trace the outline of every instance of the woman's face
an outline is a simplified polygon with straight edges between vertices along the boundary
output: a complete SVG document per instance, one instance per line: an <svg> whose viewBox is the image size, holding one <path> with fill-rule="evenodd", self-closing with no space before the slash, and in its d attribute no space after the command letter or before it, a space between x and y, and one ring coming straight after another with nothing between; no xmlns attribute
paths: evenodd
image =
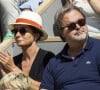
<svg viewBox="0 0 100 90"><path fill-rule="evenodd" d="M15 32L14 37L15 35L15 40L18 46L23 47L24 46L28 46L32 44L35 40L35 36L37 35L35 35L30 27L26 25L22 25L18 24L20 25L15 25L14 34Z"/></svg>

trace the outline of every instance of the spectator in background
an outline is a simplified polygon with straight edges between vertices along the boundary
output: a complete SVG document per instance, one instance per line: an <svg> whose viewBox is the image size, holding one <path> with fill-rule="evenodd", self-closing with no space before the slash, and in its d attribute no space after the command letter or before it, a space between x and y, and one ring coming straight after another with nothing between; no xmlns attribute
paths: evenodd
<svg viewBox="0 0 100 90"><path fill-rule="evenodd" d="M86 21L88 25L89 31L89 35L95 37L96 38L100 38L100 9L99 0L62 0L63 3L62 3L66 8L67 6L67 5L71 3L72 4L80 8L80 10L84 13L86 17ZM64 3L65 1L65 5Z"/></svg>
<svg viewBox="0 0 100 90"><path fill-rule="evenodd" d="M34 90L37 88L37 90L39 89L39 87L42 77L43 72L45 67L49 61L54 55L52 52L44 50L38 47L37 42L39 41L46 40L48 36L46 32L43 30L42 25L42 21L41 17L38 13L30 11L23 11L16 20L16 22L9 25L9 29L11 30L14 35L15 40L18 46L21 47L22 51L22 53L14 57L14 61L12 57L12 56L9 52L6 54L2 52L0 52L0 63L1 69L0 67L2 75L4 75L10 72L16 71L20 71L23 72L23 73L31 78L34 85Z"/></svg>
<svg viewBox="0 0 100 90"><path fill-rule="evenodd" d="M58 32L62 40L66 42L66 44L62 51L57 55L53 58L52 58L46 67L44 72L42 82L40 86L40 90L100 90L100 40L96 39L93 38L88 36L88 30L86 22L86 19L84 15L80 10L80 9L75 6L69 5L65 8L63 8L58 11L55 16L55 23L56 29ZM94 53L95 52L97 53Z"/></svg>
<svg viewBox="0 0 100 90"><path fill-rule="evenodd" d="M0 31L2 30L2 34L1 31L0 34L0 38L6 40L4 39L8 39L13 38L13 36L9 29L8 28L8 24L15 22L16 19L21 12L22 11L26 9L29 9L33 11L36 9L37 9L37 8L43 0L0 0L0 14L1 12L0 17Z"/></svg>
<svg viewBox="0 0 100 90"><path fill-rule="evenodd" d="M9 73L3 77L0 81L0 90L34 90L33 87L34 87L29 77L24 75L23 73L19 72L11 72Z"/></svg>
<svg viewBox="0 0 100 90"><path fill-rule="evenodd" d="M9 37L6 38L13 38L13 35L11 33L11 31L10 33L8 30L8 24L9 24L15 21L15 20L18 15L18 0L0 0L0 24L1 28L0 29L0 33L2 30L2 35L0 37L3 39L6 35L8 32L9 32L9 33Z"/></svg>
<svg viewBox="0 0 100 90"><path fill-rule="evenodd" d="M24 3L20 6L19 7L20 10L22 11L28 8L29 9L33 11L37 9L39 6L44 0L30 0Z"/></svg>

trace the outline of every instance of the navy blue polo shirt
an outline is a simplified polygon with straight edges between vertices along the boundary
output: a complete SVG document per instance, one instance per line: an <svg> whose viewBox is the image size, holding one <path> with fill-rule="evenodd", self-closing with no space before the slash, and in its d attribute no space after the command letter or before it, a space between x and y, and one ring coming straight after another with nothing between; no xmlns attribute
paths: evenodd
<svg viewBox="0 0 100 90"><path fill-rule="evenodd" d="M100 40L94 39L89 37L87 43L86 47L78 54L74 60L72 60L70 56L69 56L67 52L68 48L68 47L67 43L66 45L62 51L49 62L44 72L42 83L41 82L40 88L43 88L49 90L100 90Z"/></svg>

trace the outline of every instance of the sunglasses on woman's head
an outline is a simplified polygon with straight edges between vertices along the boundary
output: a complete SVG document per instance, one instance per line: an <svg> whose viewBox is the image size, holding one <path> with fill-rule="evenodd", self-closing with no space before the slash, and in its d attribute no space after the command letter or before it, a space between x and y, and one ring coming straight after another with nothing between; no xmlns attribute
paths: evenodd
<svg viewBox="0 0 100 90"><path fill-rule="evenodd" d="M21 35L23 35L28 31L27 28L23 27L18 29L16 28L10 31L15 35L16 35L18 31Z"/></svg>
<svg viewBox="0 0 100 90"><path fill-rule="evenodd" d="M62 26L61 29L62 30L67 27L69 29L67 30L72 30L76 29L77 26L75 25L78 24L80 26L84 26L86 23L85 19L80 19L76 22L74 22L69 24L65 26Z"/></svg>

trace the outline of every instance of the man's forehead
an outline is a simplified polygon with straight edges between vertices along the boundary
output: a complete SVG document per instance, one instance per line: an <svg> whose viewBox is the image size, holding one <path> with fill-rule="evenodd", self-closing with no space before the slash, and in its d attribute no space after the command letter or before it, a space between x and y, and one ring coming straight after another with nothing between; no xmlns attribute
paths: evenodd
<svg viewBox="0 0 100 90"><path fill-rule="evenodd" d="M80 18L84 18L82 14L77 10L74 9L64 14L63 19L68 18L66 19L71 19L69 20L76 18L74 19Z"/></svg>

